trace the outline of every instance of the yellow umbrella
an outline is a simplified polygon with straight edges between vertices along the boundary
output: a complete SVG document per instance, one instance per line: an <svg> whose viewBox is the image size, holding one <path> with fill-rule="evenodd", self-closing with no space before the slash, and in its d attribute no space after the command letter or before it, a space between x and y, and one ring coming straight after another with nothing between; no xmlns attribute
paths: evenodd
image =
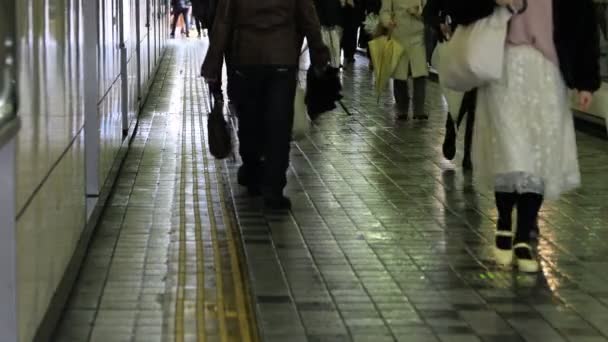
<svg viewBox="0 0 608 342"><path fill-rule="evenodd" d="M374 67L375 83L375 88L378 99L386 87L390 78L395 70L404 51L402 46L388 35L384 35L369 41L369 49Z"/></svg>

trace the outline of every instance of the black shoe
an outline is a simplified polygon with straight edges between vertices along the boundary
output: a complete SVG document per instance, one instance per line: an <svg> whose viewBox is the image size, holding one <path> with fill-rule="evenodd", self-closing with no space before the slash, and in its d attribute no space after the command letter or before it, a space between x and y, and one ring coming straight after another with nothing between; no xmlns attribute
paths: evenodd
<svg viewBox="0 0 608 342"><path fill-rule="evenodd" d="M442 148L443 156L448 160L453 160L456 154L456 131L455 124L450 114L449 113L446 122L446 131Z"/></svg>
<svg viewBox="0 0 608 342"><path fill-rule="evenodd" d="M400 114L397 114L396 118L398 119L396 120L403 121L408 121L408 116L407 114L403 114L399 113Z"/></svg>
<svg viewBox="0 0 608 342"><path fill-rule="evenodd" d="M237 180L238 184L245 187L249 186L249 176L244 166L242 166L238 169L237 176Z"/></svg>
<svg viewBox="0 0 608 342"><path fill-rule="evenodd" d="M269 196L264 198L264 203L266 207L272 210L290 210L292 206L291 201L290 199L282 195L272 195L274 196Z"/></svg>
<svg viewBox="0 0 608 342"><path fill-rule="evenodd" d="M242 186L247 188L249 195L256 197L261 195L261 189L259 184L253 179L251 173L241 165L237 173L237 180L238 184Z"/></svg>

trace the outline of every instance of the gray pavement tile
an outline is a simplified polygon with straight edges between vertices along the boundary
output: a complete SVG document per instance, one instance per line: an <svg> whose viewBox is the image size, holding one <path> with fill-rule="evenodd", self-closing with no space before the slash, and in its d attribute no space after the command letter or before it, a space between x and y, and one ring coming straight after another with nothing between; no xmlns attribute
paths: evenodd
<svg viewBox="0 0 608 342"><path fill-rule="evenodd" d="M540 220L542 235L540 249L544 272L532 278L494 267L490 248L496 216L492 194L476 191L474 179L460 171L461 137L458 142L459 154L455 162L444 161L440 151L444 132L445 104L436 83L428 82L426 103L431 116L428 122L395 122L389 91L376 102L365 60L358 57L354 68L343 72L345 103L355 115L347 116L339 110L321 115L309 137L293 144L288 190L295 207L290 213L266 213L235 184L238 162L227 161L224 166L231 179L232 198L244 242L249 277L265 341L405 341L409 342L468 341L498 342L545 341L599 342L608 340L608 293L605 288L608 259L608 183L606 179L608 160L604 142L580 132L577 136L584 187L544 207ZM176 89L183 89L179 71L165 63L142 115L139 131L97 232L58 335L59 341L73 335L76 342L92 327L92 341L164 341L172 320L178 255L171 229L180 219L173 206L179 197L177 186L182 158L192 166L192 152L183 155L172 121L182 112L165 114L177 104L171 94ZM187 274L196 274L196 266L189 254ZM178 44L171 49L172 64L180 48ZM188 277L188 286L195 285L194 277ZM187 184L193 184L192 175L186 175ZM187 290L189 304L195 294ZM189 330L186 340L196 338ZM193 201L186 201L191 211Z"/></svg>

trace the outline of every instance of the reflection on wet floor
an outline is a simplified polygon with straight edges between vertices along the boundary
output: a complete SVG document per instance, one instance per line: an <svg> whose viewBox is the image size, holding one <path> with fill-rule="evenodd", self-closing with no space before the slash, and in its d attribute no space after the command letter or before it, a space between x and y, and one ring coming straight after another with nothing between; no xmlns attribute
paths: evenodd
<svg viewBox="0 0 608 342"><path fill-rule="evenodd" d="M393 119L393 109L388 93L378 105L372 91L372 80L364 58L360 57L354 68L344 71L345 104L353 115L349 117L340 109L321 117L309 138L294 145L288 192L295 205L290 213L265 212L260 202L247 196L235 183L236 162L217 163L210 159L204 144L205 119L197 115L206 111L205 88L196 74L203 55L203 43L192 40L171 47L161 69L115 193L100 226L57 338L62 341L170 341L193 340L246 341L246 335L255 340L254 326L259 326L263 341L572 341L583 342L608 341L608 153L607 142L581 133L578 137L584 187L545 207L539 222L542 234L539 244L543 273L534 277L498 268L492 262L491 245L496 216L492 194L476 192L472 176L461 173L458 156L455 164L442 159L444 106L436 85L429 82L427 105L431 114L430 122L398 122ZM231 205L235 208L248 266L240 285L237 259L237 232L231 229ZM252 321L246 287L252 290L258 320ZM223 174L229 171L229 189L223 187ZM185 56L197 56L185 63ZM224 200L232 194L234 202Z"/></svg>

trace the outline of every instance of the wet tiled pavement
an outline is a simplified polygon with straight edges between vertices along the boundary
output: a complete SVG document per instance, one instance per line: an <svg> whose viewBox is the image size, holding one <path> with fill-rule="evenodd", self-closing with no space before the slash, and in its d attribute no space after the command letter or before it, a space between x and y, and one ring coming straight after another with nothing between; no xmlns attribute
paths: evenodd
<svg viewBox="0 0 608 342"><path fill-rule="evenodd" d="M258 341L244 272L241 268L235 218L231 209L222 169L209 155L206 144L206 87L197 75L203 47L199 41L179 42L179 48L171 48L165 56L143 112L139 127L113 193L97 230L64 317L56 334L56 340L68 342L87 341L119 342L126 341L148 342L159 341Z"/></svg>
<svg viewBox="0 0 608 342"><path fill-rule="evenodd" d="M202 45L192 42L172 48L163 64L114 196L101 224L58 336L61 341L180 341L182 323L185 340L203 340L199 330L203 321L208 341L219 339L222 320L230 340L242 341L236 295L225 296L226 308L222 312L216 304L220 293L240 293L230 286L220 292L214 275L220 259L224 285L234 283L228 239L232 203L241 229L251 289L260 333L263 341L402 341L415 342L438 341L553 341L592 342L608 340L608 142L579 132L578 139L584 187L545 207L540 218L542 274L531 276L497 268L491 258L491 244L496 215L491 194L476 192L473 179L441 156L444 106L435 83L429 83L428 107L432 118L427 122L397 122L392 119L392 106L386 97L378 105L372 93L372 81L364 59L344 74L346 105L353 115L349 116L339 109L322 117L308 139L294 144L288 191L295 205L291 212L267 212L235 184L236 162L230 161L221 166L206 158L197 111L206 111L202 83L192 77L202 56ZM229 171L233 202L222 208L222 177L217 177L216 171ZM176 65L186 53L197 55L195 63ZM201 270L205 278L204 294L194 290ZM214 237L209 212L216 212L218 236ZM200 221L192 213L197 202L199 206ZM214 246L221 247L219 259L214 252ZM184 296L184 311L177 303ZM187 220L179 220L185 207ZM228 317L223 321L218 313L225 312Z"/></svg>

